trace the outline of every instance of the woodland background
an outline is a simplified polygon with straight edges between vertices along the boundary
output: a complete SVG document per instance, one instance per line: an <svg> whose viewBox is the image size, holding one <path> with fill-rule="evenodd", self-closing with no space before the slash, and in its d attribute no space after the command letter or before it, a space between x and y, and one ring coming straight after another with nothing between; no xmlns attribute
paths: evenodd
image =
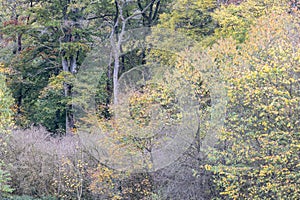
<svg viewBox="0 0 300 200"><path fill-rule="evenodd" d="M0 56L0 198L5 199L199 199L300 199L300 193L300 42L300 3L296 0L112 0L1 0L0 19L0 37L1 43ZM121 172L106 165L99 157L99 139L102 133L112 133L112 138L117 144L129 146L137 151L144 151L148 146L148 140L136 140L129 135L127 140L120 139L118 131L124 127L116 127L113 106L119 103L117 86L120 76L134 67L144 64L151 65L154 60L159 62L162 69L170 68L188 82L199 105L197 111L202 118L208 117L210 112L212 88L207 87L209 80L202 76L203 69L217 71L225 85L227 102L225 121L216 145L204 151L201 142L208 133L206 124L200 123L192 144L179 158L168 166L157 171L136 173ZM96 119L102 128L102 132L92 131L82 135L77 129L72 110L72 80L79 72L86 57L98 41L109 41L112 62L104 66L99 65L102 71L96 93ZM132 96L131 118L140 126L148 126L147 108L153 104L161 106L172 121L178 119L172 88L161 88L157 85L147 85L143 95ZM183 35L195 44L172 54L166 51L148 48L140 48L125 53L123 43L124 31L148 26L152 30L147 39L158 46L176 47L177 41L160 42L159 29Z"/></svg>

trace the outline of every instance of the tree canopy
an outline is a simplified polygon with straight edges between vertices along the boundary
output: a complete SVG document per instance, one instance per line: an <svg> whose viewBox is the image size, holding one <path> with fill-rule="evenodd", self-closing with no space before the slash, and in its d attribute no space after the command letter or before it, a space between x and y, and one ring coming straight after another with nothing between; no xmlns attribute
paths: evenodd
<svg viewBox="0 0 300 200"><path fill-rule="evenodd" d="M300 199L300 193L300 120L300 59L299 14L300 3L296 0L108 0L99 1L79 0L52 1L39 0L0 0L0 162L0 192L8 198L93 199Z"/></svg>

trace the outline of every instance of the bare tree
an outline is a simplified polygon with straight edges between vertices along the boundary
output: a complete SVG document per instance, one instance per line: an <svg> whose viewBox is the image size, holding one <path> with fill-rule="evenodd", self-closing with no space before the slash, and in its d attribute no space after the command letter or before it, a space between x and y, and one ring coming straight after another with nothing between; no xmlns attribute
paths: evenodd
<svg viewBox="0 0 300 200"><path fill-rule="evenodd" d="M119 94L118 89L118 76L120 68L120 63L119 59L121 55L121 51L123 42L127 39L125 38L124 38L126 31L126 27L129 21L130 20L137 16L142 15L146 10L150 8L151 4L153 7L153 3L157 1L155 0L151 0L151 2L146 6L141 11L135 12L131 15L127 17L125 17L124 11L126 7L126 5L128 5L126 0L115 0L116 10L116 14L114 23L112 27L111 36L110 34L110 39L112 50L112 56L114 60L113 81L113 101L114 105L118 105L118 98ZM120 26L120 31L119 29Z"/></svg>

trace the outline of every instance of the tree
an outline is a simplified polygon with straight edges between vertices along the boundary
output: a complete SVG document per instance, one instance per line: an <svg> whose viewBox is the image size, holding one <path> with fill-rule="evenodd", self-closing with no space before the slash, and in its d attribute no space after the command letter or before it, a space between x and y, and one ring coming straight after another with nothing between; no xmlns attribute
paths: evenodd
<svg viewBox="0 0 300 200"><path fill-rule="evenodd" d="M122 51L122 45L125 40L124 35L125 37L126 27L129 22L129 20L131 20L135 17L141 15L146 16L144 13L148 10L149 6L153 8L153 5L156 0L153 0L146 6L140 11L138 11L128 16L125 15L125 10L128 5L126 1L122 0L117 0L115 1L116 7L116 13L115 20L111 28L111 33L110 38L112 49L112 53L114 60L113 81L113 98L114 98L113 102L116 106L118 103L118 94L119 96L118 87L118 83L120 67L120 61L119 61ZM139 5L141 9L141 5L139 1ZM120 26L120 30L118 30L119 28Z"/></svg>
<svg viewBox="0 0 300 200"><path fill-rule="evenodd" d="M285 12L289 10L289 0L281 0L277 1L269 0L249 0L247 1L243 1L238 4L223 4L212 14L212 18L218 23L218 27L215 31L214 36L209 40L215 41L221 38L231 37L242 43L246 40L249 29L256 19L260 17L268 14L272 12L279 12L277 13Z"/></svg>
<svg viewBox="0 0 300 200"><path fill-rule="evenodd" d="M7 133L7 132L11 127L12 129L13 121L13 112L12 110L14 101L11 95L11 93L7 86L6 85L6 77L0 72L0 116L0 134ZM3 64L0 63L0 70L3 69Z"/></svg>
<svg viewBox="0 0 300 200"><path fill-rule="evenodd" d="M7 141L7 135L12 127L13 125L13 113L12 109L14 101L9 90L6 85L6 77L0 72L0 142L1 152L5 150L1 148L4 146ZM10 187L9 183L10 179L10 174L6 171L4 161L3 163L2 156L1 155L0 164L0 198L5 197L5 195L12 192L14 190ZM3 64L0 63L0 70L3 69Z"/></svg>
<svg viewBox="0 0 300 200"><path fill-rule="evenodd" d="M10 39L15 37L13 33L18 32L22 37L22 45L17 54L12 53L6 61L6 67L14 70L10 75L11 79L9 85L12 90L14 98L17 99L17 106L18 110L17 115L20 119L18 124L26 127L32 123L36 124L40 123L46 126L50 130L55 131L59 127L61 123L67 123L66 128L69 133L73 126L72 107L70 100L71 90L72 86L68 83L64 83L63 95L58 96L61 100L62 98L66 108L51 106L47 109L52 111L43 113L54 119L57 124L49 127L41 117L40 111L44 111L40 106L38 100L41 92L48 84L49 78L59 75L63 71L65 75L69 74L74 75L82 61L89 47L90 37L91 33L87 22L98 18L89 18L87 10L93 10L89 7L92 5L85 1L77 2L77 3L69 1L60 2L56 1L52 2L43 1L35 2L31 1L25 9L23 4L16 4L16 9L20 12L15 15L21 15L20 20L16 20L16 24L10 23L10 21L4 21L2 26L3 38L7 42L7 46L13 43ZM47 107L47 103L43 105Z"/></svg>
<svg viewBox="0 0 300 200"><path fill-rule="evenodd" d="M142 3L141 0L138 0L137 2L139 10L143 13L141 13L143 18L143 26L146 27L151 27L157 23L161 7L163 2L161 2L161 0L154 1L150 0L151 1L147 0L147 1ZM148 5L149 7L149 9L148 9L143 12L142 12Z"/></svg>
<svg viewBox="0 0 300 200"><path fill-rule="evenodd" d="M216 24L211 15L213 11L217 8L218 4L216 0L209 0L203 1L195 0L189 1L185 0L183 1L175 1L170 4L171 9L170 13L163 13L160 17L160 22L158 25L159 28L168 28L174 31L178 31L183 34L186 34L196 40L200 41L206 36L213 34L215 27L216 29Z"/></svg>
<svg viewBox="0 0 300 200"><path fill-rule="evenodd" d="M227 119L223 133L220 137L220 142L216 152L210 155L213 163L209 168L215 175L215 182L219 188L221 197L228 199L261 199L288 198L295 199L299 198L299 126L299 101L300 97L299 88L299 39L297 35L299 28L298 13L289 14L285 13L279 14L274 12L258 19L250 30L248 38L240 48L232 48L236 51L229 57L222 57L230 65L223 65L223 69L230 72L227 74L229 103L227 109ZM221 42L213 48L217 50L225 48L226 42Z"/></svg>

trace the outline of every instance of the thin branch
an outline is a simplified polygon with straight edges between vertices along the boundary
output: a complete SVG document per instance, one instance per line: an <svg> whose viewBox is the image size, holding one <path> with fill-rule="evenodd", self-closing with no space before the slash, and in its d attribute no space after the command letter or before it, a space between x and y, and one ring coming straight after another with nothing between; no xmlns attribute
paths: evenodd
<svg viewBox="0 0 300 200"><path fill-rule="evenodd" d="M138 5L140 10L143 10L142 3L141 5L141 0L138 0ZM149 21L149 20L148 16L144 13L141 13L143 17Z"/></svg>
<svg viewBox="0 0 300 200"><path fill-rule="evenodd" d="M141 12L135 13L125 19L125 21L127 21L139 15L142 15L145 11L146 13L146 10L157 0L152 0Z"/></svg>
<svg viewBox="0 0 300 200"><path fill-rule="evenodd" d="M154 12L152 20L156 20L158 16L158 13L160 5L160 0L159 0L156 5L155 12Z"/></svg>
<svg viewBox="0 0 300 200"><path fill-rule="evenodd" d="M112 14L107 14L103 15L97 16L86 18L84 18L84 20L88 20L89 22L89 20L100 19L105 19L107 17L111 17L115 15Z"/></svg>

